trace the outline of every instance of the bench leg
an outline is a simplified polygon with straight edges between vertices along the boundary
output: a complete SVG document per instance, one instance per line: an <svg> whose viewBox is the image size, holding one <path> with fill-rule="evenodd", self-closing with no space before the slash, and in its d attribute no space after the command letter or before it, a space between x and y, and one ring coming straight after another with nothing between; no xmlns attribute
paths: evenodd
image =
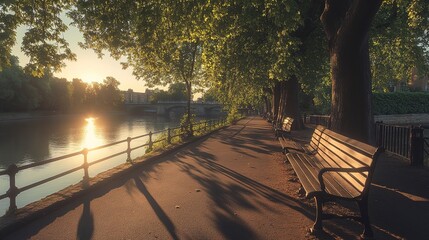
<svg viewBox="0 0 429 240"><path fill-rule="evenodd" d="M289 151L287 148L283 147L282 149L282 153L285 155L290 152Z"/></svg>
<svg viewBox="0 0 429 240"><path fill-rule="evenodd" d="M323 232L322 219L323 209L323 201L318 197L314 197L314 198L316 205L316 219L314 224L312 228L310 229L311 233L315 234L316 233Z"/></svg>
<svg viewBox="0 0 429 240"><path fill-rule="evenodd" d="M362 235L360 236L364 239L371 239L373 238L373 234L371 226L369 219L368 208L368 200L369 199L365 198L360 201L358 201L358 205L359 207L363 225L364 225L364 231Z"/></svg>

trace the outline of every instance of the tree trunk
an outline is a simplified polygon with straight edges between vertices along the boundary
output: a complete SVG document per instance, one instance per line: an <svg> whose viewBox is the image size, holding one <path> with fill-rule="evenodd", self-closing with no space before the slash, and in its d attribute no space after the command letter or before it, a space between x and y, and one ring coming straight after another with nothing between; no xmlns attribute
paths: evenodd
<svg viewBox="0 0 429 240"><path fill-rule="evenodd" d="M277 81L276 82L273 91L273 97L272 108L273 120L276 120L278 115L279 105L280 101L281 89L281 83Z"/></svg>
<svg viewBox="0 0 429 240"><path fill-rule="evenodd" d="M271 103L268 98L269 97L265 96L263 97L265 105L264 106L263 113L266 113L270 111L271 107Z"/></svg>
<svg viewBox="0 0 429 240"><path fill-rule="evenodd" d="M287 104L286 93L286 81L281 81L280 84L279 97L278 112L276 120L276 122L281 123L282 123L285 113L285 107L288 103Z"/></svg>
<svg viewBox="0 0 429 240"><path fill-rule="evenodd" d="M193 129L191 119L191 110L192 92L192 86L190 81L186 81L187 98L187 102L186 115L187 113L186 120L185 119L186 123L185 125L187 130L187 136L189 137L193 136Z"/></svg>
<svg viewBox="0 0 429 240"><path fill-rule="evenodd" d="M367 41L359 51L355 46L347 49L333 49L330 55L331 63L332 85L331 125L332 129L356 139L369 142L372 135L373 116L372 115L372 83L370 73L368 45Z"/></svg>
<svg viewBox="0 0 429 240"><path fill-rule="evenodd" d="M285 83L286 100L286 104L284 107L284 115L290 117L294 119L293 125L292 127L296 130L300 129L304 129L304 124L301 115L299 103L300 97L299 99L300 88L300 84L297 77L294 75L286 82Z"/></svg>
<svg viewBox="0 0 429 240"><path fill-rule="evenodd" d="M372 131L373 127L372 104L372 85L370 69L368 42L368 32L372 21L381 4L381 0L365 0L341 1L325 0L325 8L321 18L328 40L329 45L332 83L331 124L332 129L352 138L367 142L371 142L373 137Z"/></svg>

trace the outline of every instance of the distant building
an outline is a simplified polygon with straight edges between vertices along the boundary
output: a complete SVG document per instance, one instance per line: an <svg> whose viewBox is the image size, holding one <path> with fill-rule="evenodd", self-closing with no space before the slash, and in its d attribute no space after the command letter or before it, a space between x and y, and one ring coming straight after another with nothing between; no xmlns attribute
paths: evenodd
<svg viewBox="0 0 429 240"><path fill-rule="evenodd" d="M144 93L139 92L135 92L131 89L129 89L126 91L121 92L124 94L124 101L126 104L129 103L139 104L140 103L149 103L149 100L153 94L153 90L146 89Z"/></svg>
<svg viewBox="0 0 429 240"><path fill-rule="evenodd" d="M429 90L428 87L429 77L426 75L420 75L417 68L413 68L411 76L409 82L408 80L408 85L411 90L416 91L423 91L427 92Z"/></svg>
<svg viewBox="0 0 429 240"><path fill-rule="evenodd" d="M418 69L413 67L410 77L401 81L398 81L392 80L389 87L389 91L392 92L415 91L416 92L428 92L429 90L429 78L427 75L419 74Z"/></svg>

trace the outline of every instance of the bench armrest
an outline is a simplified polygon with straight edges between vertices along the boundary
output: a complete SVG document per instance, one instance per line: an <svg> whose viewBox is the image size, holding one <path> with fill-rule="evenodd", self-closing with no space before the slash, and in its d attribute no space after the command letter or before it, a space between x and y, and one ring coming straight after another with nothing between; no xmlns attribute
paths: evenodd
<svg viewBox="0 0 429 240"><path fill-rule="evenodd" d="M361 167L359 168L323 168L319 171L318 176L318 178L320 185L322 191L326 192L325 190L325 186L323 178L323 174L327 172L347 172L351 173L354 172L358 173L361 172L368 172L370 171L370 167Z"/></svg>

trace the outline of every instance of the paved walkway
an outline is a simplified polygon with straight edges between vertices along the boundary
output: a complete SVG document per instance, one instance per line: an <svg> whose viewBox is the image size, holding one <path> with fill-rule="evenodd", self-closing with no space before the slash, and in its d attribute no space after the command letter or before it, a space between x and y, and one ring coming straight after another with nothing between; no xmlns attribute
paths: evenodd
<svg viewBox="0 0 429 240"><path fill-rule="evenodd" d="M249 118L240 121L237 125L231 126L165 157L149 164L111 185L92 193L83 199L38 220L9 235L4 239L203 239L315 239L306 231L312 224L314 217L314 207L312 201L300 198L298 194L299 185L289 165L283 163L284 157L280 152L280 147L269 124L259 118ZM376 182L370 193L371 204L370 211L377 239L393 239L402 237L410 239L422 239L428 236L426 229L429 224L429 175L427 170L409 168L403 162L389 161L385 158L377 167L375 176ZM349 239L355 238L362 232L362 226L355 222L346 220L328 221L324 228L329 233L319 238L326 239L344 238ZM297 133L305 137L311 134L311 129ZM420 180L411 187L406 184L415 179ZM354 208L347 206L338 211L347 211Z"/></svg>

